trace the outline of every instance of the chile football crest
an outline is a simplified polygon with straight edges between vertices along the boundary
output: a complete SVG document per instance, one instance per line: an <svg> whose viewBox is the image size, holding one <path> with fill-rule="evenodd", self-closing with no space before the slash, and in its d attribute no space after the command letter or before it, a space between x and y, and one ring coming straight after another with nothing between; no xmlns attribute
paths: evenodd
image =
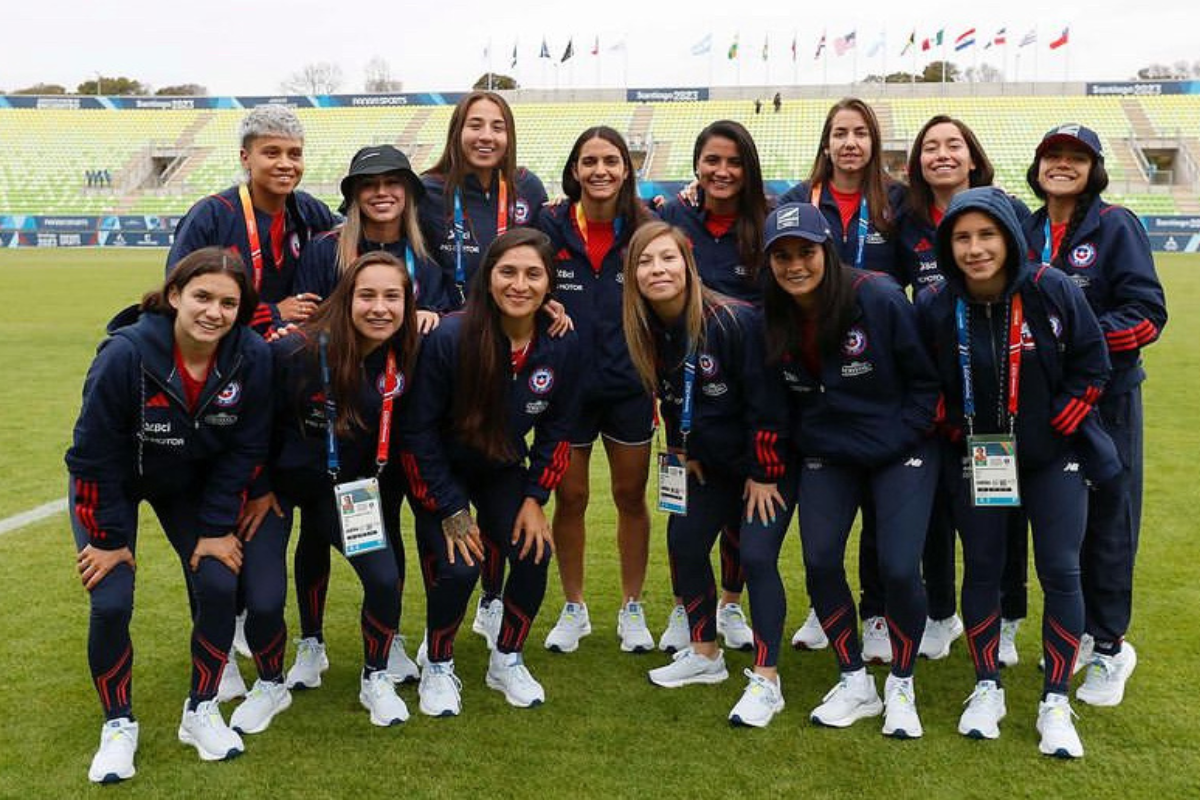
<svg viewBox="0 0 1200 800"><path fill-rule="evenodd" d="M396 375L396 385L390 396L394 397L398 397L403 393L405 385L405 378L403 374L398 372ZM380 374L377 380L377 389L381 396L387 397L386 384L386 372Z"/></svg>
<svg viewBox="0 0 1200 800"><path fill-rule="evenodd" d="M712 379L718 374L718 364L715 358L708 354L699 354L698 363L702 375L707 379Z"/></svg>
<svg viewBox="0 0 1200 800"><path fill-rule="evenodd" d="M240 384L237 380L233 380L216 396L215 401L216 405L223 408L227 408L233 406L240 400L241 388Z"/></svg>
<svg viewBox="0 0 1200 800"><path fill-rule="evenodd" d="M842 345L842 351L845 356L850 357L856 357L862 355L868 347L868 338L865 330L861 327L856 325L850 328L847 333Z"/></svg>
<svg viewBox="0 0 1200 800"><path fill-rule="evenodd" d="M550 391L554 382L554 375L553 370L548 367L538 367L531 373L528 383L530 390L536 394L543 395Z"/></svg>
<svg viewBox="0 0 1200 800"><path fill-rule="evenodd" d="M1086 242L1073 247L1069 254L1068 259L1071 266L1082 269L1091 267L1095 262L1097 255L1097 251L1095 245L1090 242Z"/></svg>

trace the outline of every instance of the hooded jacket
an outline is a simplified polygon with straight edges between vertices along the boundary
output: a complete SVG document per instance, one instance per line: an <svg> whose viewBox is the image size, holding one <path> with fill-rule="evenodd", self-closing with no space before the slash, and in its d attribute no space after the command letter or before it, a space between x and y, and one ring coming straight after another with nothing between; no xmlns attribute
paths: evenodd
<svg viewBox="0 0 1200 800"><path fill-rule="evenodd" d="M158 313L142 312L135 305L118 314L108 325L109 338L102 342L84 383L82 408L65 459L79 499L73 512L88 531L92 546L114 550L128 545L136 529L136 503L186 492L201 495L195 533L203 537L222 536L234 531L246 488L265 460L269 433L271 362L267 345L250 329L237 325L220 340L215 361L193 411L189 410L174 356L173 318Z"/></svg>
<svg viewBox="0 0 1200 800"><path fill-rule="evenodd" d="M957 345L956 306L961 299L968 310L971 370L976 404L975 433L1008 433L1007 413L1002 411L1007 397L1008 322L1014 295L1022 297L1023 315L1018 402L1015 430L1019 463L1027 467L1043 466L1061 455L1073 441L1088 464L1089 474L1108 476L1112 445L1092 411L1111 373L1104 336L1081 291L1062 272L1035 264L1024 258L1027 248L1020 224L1007 195L994 187L980 187L956 195L938 229L938 265L946 280L928 287L918 296L917 305L922 334L934 354L944 391L946 432L951 441L961 441L966 430L963 408L963 378ZM968 212L982 212L999 224L1006 242L1006 284L1001 301L982 304L971 299L963 272L954 259L951 241L955 221Z"/></svg>

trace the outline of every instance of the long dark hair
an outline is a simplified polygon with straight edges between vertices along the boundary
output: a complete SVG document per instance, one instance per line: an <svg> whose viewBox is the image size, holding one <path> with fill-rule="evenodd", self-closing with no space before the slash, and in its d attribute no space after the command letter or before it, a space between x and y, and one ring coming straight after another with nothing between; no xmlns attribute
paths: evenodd
<svg viewBox="0 0 1200 800"><path fill-rule="evenodd" d="M854 281L858 272L851 267L841 264L833 239L827 239L819 245L824 255L824 276L814 295L820 310L816 323L818 351L824 356L835 355L854 318L855 308ZM764 299L768 363L778 363L784 359L797 357L803 350L803 324L805 316L794 299L782 289L773 277L765 282Z"/></svg>
<svg viewBox="0 0 1200 800"><path fill-rule="evenodd" d="M369 267L380 265L393 267L401 277L404 293L404 309L401 327L387 344L396 354L398 373L410 377L418 348L419 336L416 321L413 285L404 263L385 251L371 251L355 259L338 281L332 293L303 325L302 330L306 338L304 347L314 369L319 362L318 350L320 333L328 335L327 356L331 385L337 404L337 432L342 435L350 434L354 429L367 429L361 411L360 395L363 376L362 369L365 356L352 320L352 307L358 275Z"/></svg>
<svg viewBox="0 0 1200 800"><path fill-rule="evenodd" d="M1091 208L1109 184L1109 177L1102 158L1098 158L1084 147L1080 146L1075 148L1087 154L1091 162L1088 177L1082 191L1076 198L1074 208L1063 237L1060 252L1051 260L1060 264L1076 232ZM1026 181L1036 196L1045 203L1047 195L1038 179L1041 156L1036 154L1026 173Z"/></svg>
<svg viewBox="0 0 1200 800"><path fill-rule="evenodd" d="M575 141L562 171L562 191L573 202L578 203L582 196L582 187L572 171L580 158L582 147L591 139L600 139L616 147L620 153L626 172L626 177L620 188L617 199L617 217L625 220L627 230L631 230L648 217L648 213L638 197L636 175L628 145L620 133L611 127L602 125L589 128L582 132Z"/></svg>
<svg viewBox="0 0 1200 800"><path fill-rule="evenodd" d="M965 143L974 166L968 173L968 188L993 185L994 169L973 130L963 122L946 114L938 114L929 119L919 131L913 142L907 164L909 189L908 194L908 207L911 214L924 226L932 226L929 210L934 201L933 191L923 173L921 166L921 155L925 137L931 128L940 124L951 124L957 128Z"/></svg>
<svg viewBox="0 0 1200 800"><path fill-rule="evenodd" d="M182 294L187 284L197 277L209 274L225 274L232 278L241 290L235 323L239 325L248 325L253 317L258 301L258 294L248 277L242 257L233 249L210 246L193 251L182 259L169 271L161 288L144 294L139 310L158 313L173 319L176 315L176 310L168 301L172 289Z"/></svg>
<svg viewBox="0 0 1200 800"><path fill-rule="evenodd" d="M747 268L748 281L755 282L762 259L763 226L767 213L767 204L758 152L752 136L740 123L730 120L718 120L705 127L696 139L693 152L693 170L698 173L699 162L703 148L712 138L724 138L734 143L743 167L743 184L737 198L737 217L734 227L741 264Z"/></svg>
<svg viewBox="0 0 1200 800"><path fill-rule="evenodd" d="M509 438L506 399L511 369L511 347L501 325L501 311L491 296L490 285L492 271L505 253L519 247L533 247L546 269L549 282L547 300L555 287L554 253L547 235L533 228L514 228L496 238L487 249L480 267L472 277L464 311L457 358L456 381L452 411L453 429L459 439L493 461L511 462L516 456Z"/></svg>
<svg viewBox="0 0 1200 800"><path fill-rule="evenodd" d="M493 92L479 90L467 94L457 103L451 116L444 148L437 162L423 174L441 176L444 183L444 201L448 211L452 206L454 193L462 184L468 169L462 150L462 136L471 106L481 100L490 101L498 106L506 126L507 145L504 157L498 168L501 177L510 188L510 197L514 195L515 178L517 170L516 155L517 147L515 123L511 108L502 96Z"/></svg>
<svg viewBox="0 0 1200 800"><path fill-rule="evenodd" d="M864 169L864 177L861 191L866 200L871 224L879 233L890 234L895 226L887 188L894 182L887 175L883 167L881 130L875 113L866 102L858 98L848 97L840 100L830 108L825 119L817 151L808 180L811 187L828 184L831 180L833 172L833 163L827 151L834 118L840 111L847 110L860 114L867 126L872 145L872 153Z"/></svg>

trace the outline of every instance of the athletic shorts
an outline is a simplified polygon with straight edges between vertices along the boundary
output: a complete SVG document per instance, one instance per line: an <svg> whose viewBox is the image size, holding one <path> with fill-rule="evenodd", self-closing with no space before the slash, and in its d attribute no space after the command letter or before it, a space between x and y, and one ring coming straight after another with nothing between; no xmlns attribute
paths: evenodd
<svg viewBox="0 0 1200 800"><path fill-rule="evenodd" d="M569 438L573 447L584 447L592 444L599 435L614 443L628 445L641 445L652 441L654 429L654 413L653 398L643 393L620 398L586 399L582 404Z"/></svg>

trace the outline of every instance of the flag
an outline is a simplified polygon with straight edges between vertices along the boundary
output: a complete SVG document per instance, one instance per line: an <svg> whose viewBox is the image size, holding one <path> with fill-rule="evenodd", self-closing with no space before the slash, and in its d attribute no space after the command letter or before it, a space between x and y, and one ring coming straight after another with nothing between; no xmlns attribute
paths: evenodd
<svg viewBox="0 0 1200 800"><path fill-rule="evenodd" d="M827 34L823 33L819 40L814 56L814 59L818 59L825 50L826 46L826 35Z"/></svg>
<svg viewBox="0 0 1200 800"><path fill-rule="evenodd" d="M956 52L961 51L975 44L975 40L976 28L971 28L958 36L955 41L954 48Z"/></svg>
<svg viewBox="0 0 1200 800"><path fill-rule="evenodd" d="M1054 50L1066 45L1069 43L1069 26L1063 29L1060 36L1049 43L1049 49Z"/></svg>
<svg viewBox="0 0 1200 800"><path fill-rule="evenodd" d="M849 50L854 48L856 43L856 31L851 31L850 33L842 37L835 39L834 48L837 55L841 56Z"/></svg>
<svg viewBox="0 0 1200 800"><path fill-rule="evenodd" d="M560 64L568 60L573 57L574 53L573 48L573 37L570 37L568 43L560 60Z"/></svg>
<svg viewBox="0 0 1200 800"><path fill-rule="evenodd" d="M591 54L595 56L599 54L600 50L600 46L598 34L594 40L594 44L591 50Z"/></svg>
<svg viewBox="0 0 1200 800"><path fill-rule="evenodd" d="M791 52L792 60L794 63L797 59L797 36L794 31L791 47Z"/></svg>
<svg viewBox="0 0 1200 800"><path fill-rule="evenodd" d="M710 52L712 47L712 34L709 33L691 47L691 55L698 56L706 54Z"/></svg>
<svg viewBox="0 0 1200 800"><path fill-rule="evenodd" d="M483 61L488 61L490 57L490 40L489 43L484 46L482 54Z"/></svg>
<svg viewBox="0 0 1200 800"><path fill-rule="evenodd" d="M518 58L518 47L516 42L514 40L510 65L510 68L514 68L517 66Z"/></svg>
<svg viewBox="0 0 1200 800"><path fill-rule="evenodd" d="M994 46L1003 46L1007 44L1006 32L1006 28L1002 26L994 35L990 41L986 44L984 49L988 49Z"/></svg>
<svg viewBox="0 0 1200 800"><path fill-rule="evenodd" d="M914 48L916 44L915 39L915 28L910 34L903 49L902 50L900 55L902 56L906 54L910 49Z"/></svg>
<svg viewBox="0 0 1200 800"><path fill-rule="evenodd" d="M551 57L545 37L544 36L539 54L539 58L547 58L547 59Z"/></svg>
<svg viewBox="0 0 1200 800"><path fill-rule="evenodd" d="M626 41L623 39L612 45L608 46L607 51L611 53L620 52L625 52L627 48L626 45Z"/></svg>
<svg viewBox="0 0 1200 800"><path fill-rule="evenodd" d="M871 46L867 53L867 57L870 58L878 54L885 46L885 35L882 31L879 36Z"/></svg>
<svg viewBox="0 0 1200 800"><path fill-rule="evenodd" d="M762 51L762 59L764 62L768 60L769 54L769 37L764 35L764 41Z"/></svg>
<svg viewBox="0 0 1200 800"><path fill-rule="evenodd" d="M927 51L936 46L939 46L943 44L944 34L944 29L940 29L933 37L924 39L921 46L922 51Z"/></svg>
<svg viewBox="0 0 1200 800"><path fill-rule="evenodd" d="M1024 35L1019 44L1019 47L1024 47L1033 44L1037 41L1036 29L1031 29L1028 33Z"/></svg>
<svg viewBox="0 0 1200 800"><path fill-rule="evenodd" d="M738 40L739 36L735 34L735 36L727 52L727 58L730 60L736 60L738 56L738 46L739 48Z"/></svg>

